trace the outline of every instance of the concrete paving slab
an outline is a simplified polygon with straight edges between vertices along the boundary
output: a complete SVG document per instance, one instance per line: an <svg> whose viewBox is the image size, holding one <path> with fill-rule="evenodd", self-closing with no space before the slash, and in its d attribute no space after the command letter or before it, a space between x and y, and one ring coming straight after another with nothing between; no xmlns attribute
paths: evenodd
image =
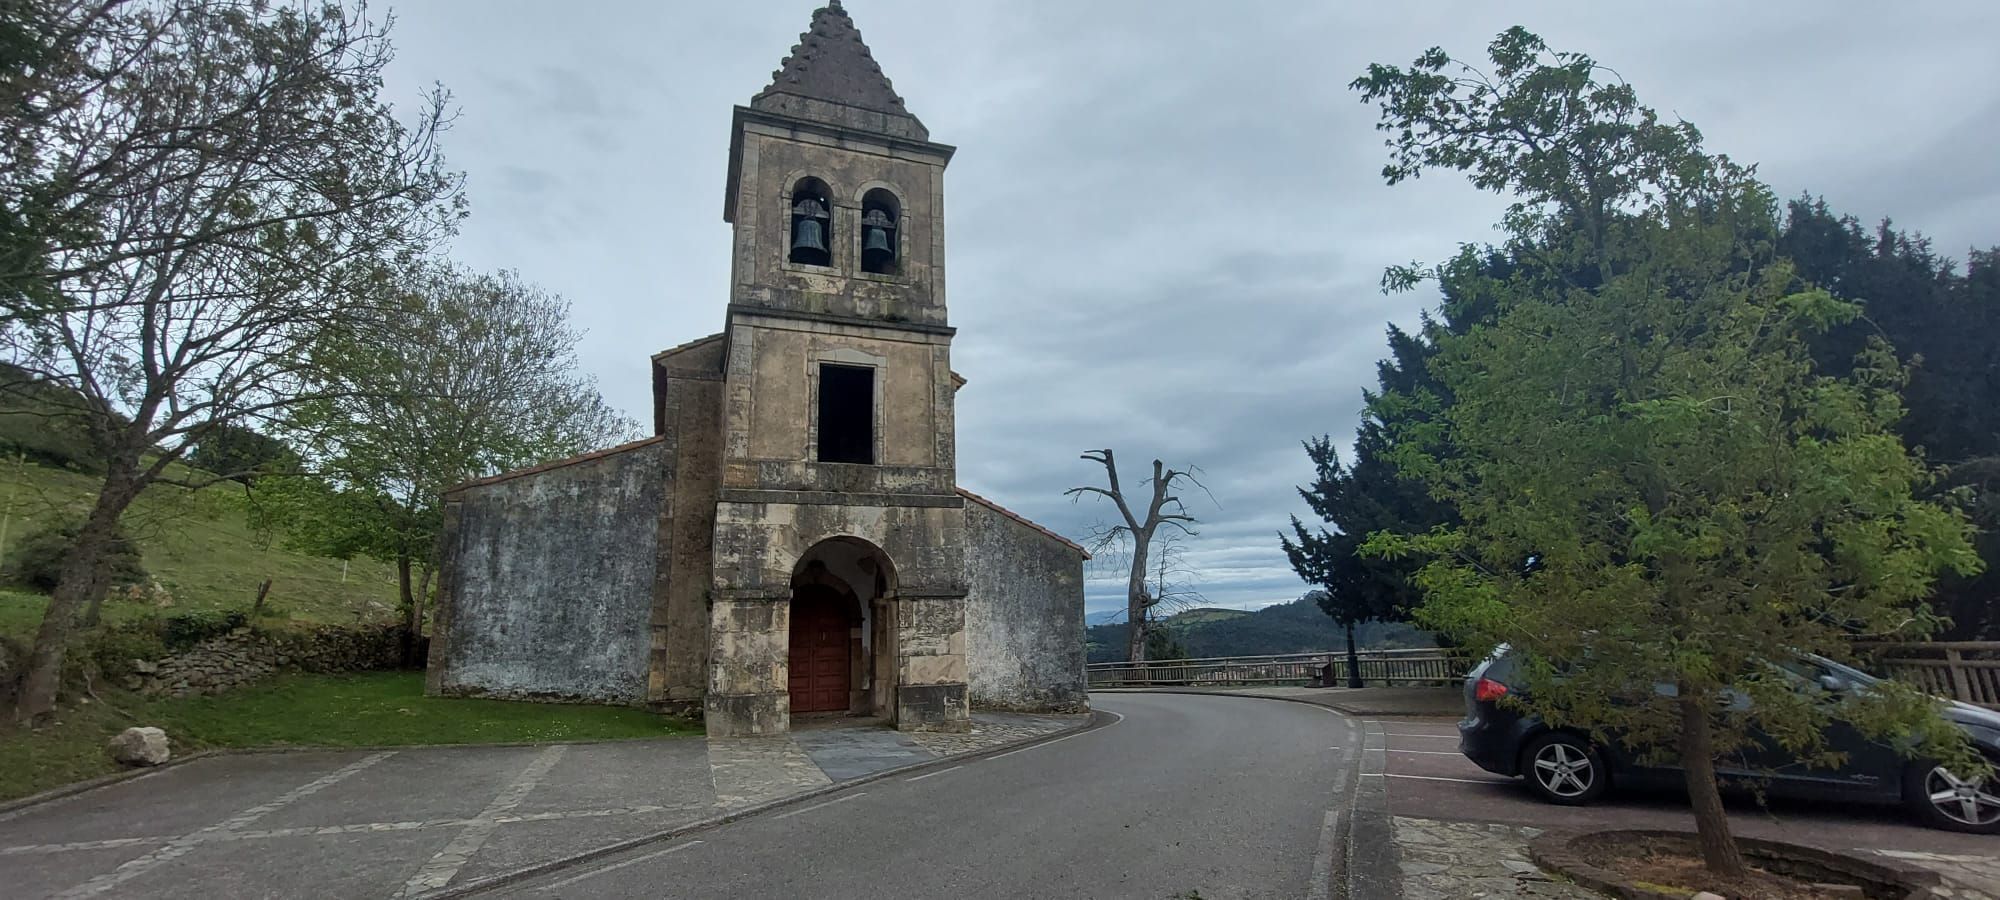
<svg viewBox="0 0 2000 900"><path fill-rule="evenodd" d="M532 747L503 748L418 748L396 751L394 755L318 794L312 803L289 806L260 819L259 829L470 817L478 814L483 807L536 752Z"/></svg>
<svg viewBox="0 0 2000 900"><path fill-rule="evenodd" d="M711 807L715 800L705 743L697 740L666 742L655 741L573 745L540 785L514 809L521 814L540 811L627 807L644 805L671 806L694 804Z"/></svg>
<svg viewBox="0 0 2000 900"><path fill-rule="evenodd" d="M158 845L149 843L102 849L54 851L33 856L0 856L0 895L24 898L50 897L152 851Z"/></svg>
<svg viewBox="0 0 2000 900"><path fill-rule="evenodd" d="M329 835L305 835L246 841L205 842L183 856L159 864L104 896L144 897L150 900L205 900L254 897L383 898L392 896L414 871L452 839L453 829L433 828L410 832L364 832Z"/></svg>
<svg viewBox="0 0 2000 900"><path fill-rule="evenodd" d="M229 755L201 758L142 778L117 783L22 810L0 823L0 847L145 836L175 836L217 823L247 807L262 803L359 758L362 754L346 752L288 754Z"/></svg>

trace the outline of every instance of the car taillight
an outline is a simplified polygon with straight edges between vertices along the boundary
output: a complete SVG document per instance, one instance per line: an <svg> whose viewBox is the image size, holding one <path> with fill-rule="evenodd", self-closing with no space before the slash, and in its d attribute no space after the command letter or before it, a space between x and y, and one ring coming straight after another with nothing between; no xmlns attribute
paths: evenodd
<svg viewBox="0 0 2000 900"><path fill-rule="evenodd" d="M1486 702L1496 701L1507 694L1509 689L1503 684L1488 678L1480 678L1475 685L1475 697L1477 701Z"/></svg>

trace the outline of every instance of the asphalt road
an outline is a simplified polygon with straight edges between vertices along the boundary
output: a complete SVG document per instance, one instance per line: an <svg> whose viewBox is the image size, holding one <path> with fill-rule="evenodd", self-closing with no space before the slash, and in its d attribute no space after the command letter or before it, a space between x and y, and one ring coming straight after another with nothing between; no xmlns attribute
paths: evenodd
<svg viewBox="0 0 2000 900"><path fill-rule="evenodd" d="M1115 724L1038 745L867 784L799 805L507 885L483 897L960 898L1087 897L1091 898L1325 898L1336 867L1336 834L1360 733L1358 723L1329 710L1295 703L1222 697L1120 695L1095 697L1095 706L1123 717Z"/></svg>

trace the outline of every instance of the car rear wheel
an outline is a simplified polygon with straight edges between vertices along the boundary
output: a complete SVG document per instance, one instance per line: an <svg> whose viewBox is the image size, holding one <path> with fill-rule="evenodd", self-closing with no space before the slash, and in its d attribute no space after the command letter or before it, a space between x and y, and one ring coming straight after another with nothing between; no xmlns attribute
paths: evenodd
<svg viewBox="0 0 2000 900"><path fill-rule="evenodd" d="M1609 787L1609 774L1601 753L1587 741L1577 736L1560 732L1547 732L1533 739L1523 751L1521 771L1530 790L1543 801L1566 805L1584 805L1598 800Z"/></svg>
<svg viewBox="0 0 2000 900"><path fill-rule="evenodd" d="M1932 827L1948 830L1987 834L2000 833L2000 786L1996 786L1993 778L1962 778L1940 764L1924 762L1909 767L1905 779L1905 801L1920 820Z"/></svg>

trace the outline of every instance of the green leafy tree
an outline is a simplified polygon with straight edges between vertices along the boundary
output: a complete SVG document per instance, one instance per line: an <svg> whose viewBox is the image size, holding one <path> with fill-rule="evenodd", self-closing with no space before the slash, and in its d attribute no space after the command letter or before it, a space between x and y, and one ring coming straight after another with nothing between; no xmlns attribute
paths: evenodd
<svg viewBox="0 0 2000 900"><path fill-rule="evenodd" d="M1513 271L1493 274L1470 248L1443 266L1392 269L1390 287L1435 277L1458 295L1494 298L1493 324L1440 338L1430 369L1453 400L1405 428L1395 461L1457 509L1461 523L1422 534L1376 534L1370 552L1423 559L1421 621L1470 641L1512 644L1529 663L1525 709L1558 726L1580 727L1678 761L1685 772L1703 856L1711 871L1739 876L1744 869L1719 798L1714 764L1750 746L1759 732L1810 761L1827 759L1822 730L1835 714L1873 735L1897 734L1964 771L1981 766L1961 738L1916 691L1896 685L1829 698L1799 688L1779 663L1786 653L1846 654L1850 636L1918 634L1935 624L1922 605L1940 570L1969 571L1978 565L1962 513L1915 497L1933 475L1895 434L1905 373L1885 344L1871 341L1844 377L1815 370L1811 337L1857 317L1860 307L1803 284L1773 246L1779 223L1774 198L1743 168L1704 152L1691 124L1663 122L1586 55L1551 52L1537 36L1516 27L1491 43L1489 75L1431 49L1407 69L1375 64L1353 86L1381 108L1393 183L1430 167L1467 171L1475 184L1516 197L1503 222Z"/></svg>
<svg viewBox="0 0 2000 900"><path fill-rule="evenodd" d="M453 226L460 211L458 178L443 168L437 141L448 119L443 96L397 111L381 98L381 74L391 55L385 22L337 1L271 5L260 0L140 0L96 3L23 0L34 32L57 43L45 49L49 66L0 70L0 202L11 210L0 272L0 352L21 376L0 383L0 393L73 402L49 412L68 417L89 436L103 475L37 633L15 702L16 721L38 719L52 710L77 613L100 604L108 586L104 561L125 511L150 484L179 478L186 452L216 428L270 420L309 393L311 351L327 333L362 329L375 320L386 263L426 249Z"/></svg>
<svg viewBox="0 0 2000 900"><path fill-rule="evenodd" d="M407 275L400 302L386 314L383 326L325 341L315 350L316 398L293 407L284 428L301 449L308 478L260 479L253 513L262 524L282 528L291 547L340 558L364 555L396 564L401 604L412 641L421 630L425 603L438 560L443 491L467 480L595 449L634 435L638 425L605 405L592 379L580 371L575 349L579 334L568 322L568 303L508 272L485 276L442 264L423 264Z"/></svg>
<svg viewBox="0 0 2000 900"><path fill-rule="evenodd" d="M246 427L226 424L209 430L193 445L187 455L187 462L192 466L223 477L247 483L254 481L257 476L279 472L296 467L298 456L283 441Z"/></svg>

